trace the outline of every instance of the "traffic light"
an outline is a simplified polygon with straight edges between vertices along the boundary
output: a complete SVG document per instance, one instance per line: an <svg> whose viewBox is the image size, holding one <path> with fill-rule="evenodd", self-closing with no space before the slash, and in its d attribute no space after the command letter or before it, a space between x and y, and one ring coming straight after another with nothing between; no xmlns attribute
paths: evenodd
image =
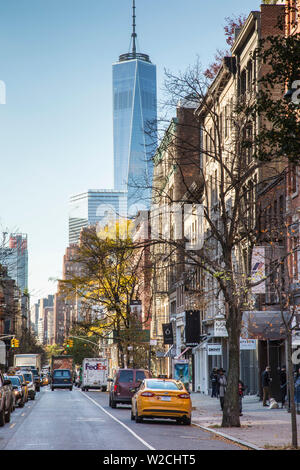
<svg viewBox="0 0 300 470"><path fill-rule="evenodd" d="M73 348L73 340L72 339L68 339L66 342L66 347L69 348Z"/></svg>
<svg viewBox="0 0 300 470"><path fill-rule="evenodd" d="M15 339L14 344L15 342L15 347L18 348L19 346L19 340L17 339Z"/></svg>
<svg viewBox="0 0 300 470"><path fill-rule="evenodd" d="M12 348L16 347L15 342L15 338L12 338L11 341L11 346Z"/></svg>

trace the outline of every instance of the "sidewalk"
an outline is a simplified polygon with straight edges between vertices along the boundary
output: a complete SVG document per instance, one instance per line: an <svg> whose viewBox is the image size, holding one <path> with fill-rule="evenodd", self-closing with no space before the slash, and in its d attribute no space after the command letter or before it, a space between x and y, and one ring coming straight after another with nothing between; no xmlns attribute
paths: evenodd
<svg viewBox="0 0 300 470"><path fill-rule="evenodd" d="M243 441L263 449L271 447L281 447L290 445L291 441L291 416L286 409L270 409L267 407L263 407L262 403L257 396L247 396L243 398L243 416L240 417L241 428L221 428L222 418L222 413L219 399L197 393L191 393L192 404L193 406L192 419L193 423L200 425L225 434L236 439ZM300 415L297 415L298 443L300 448Z"/></svg>

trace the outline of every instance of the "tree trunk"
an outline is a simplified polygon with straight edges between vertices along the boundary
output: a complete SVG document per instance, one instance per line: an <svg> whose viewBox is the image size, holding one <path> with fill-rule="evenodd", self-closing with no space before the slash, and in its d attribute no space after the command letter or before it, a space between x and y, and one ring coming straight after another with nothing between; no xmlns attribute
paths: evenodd
<svg viewBox="0 0 300 470"><path fill-rule="evenodd" d="M297 418L296 413L295 394L294 379L293 374L292 351L292 335L291 331L287 331L287 338L288 360L288 387L290 398L291 423L292 439L292 444L293 448L298 449L297 436Z"/></svg>
<svg viewBox="0 0 300 470"><path fill-rule="evenodd" d="M223 414L222 427L240 427L240 421L239 414L240 416L239 398L238 387L240 364L240 326L237 321L238 315L237 307L234 311L229 311L229 314L227 322L228 337L229 357L229 368L227 376L227 386L225 396Z"/></svg>

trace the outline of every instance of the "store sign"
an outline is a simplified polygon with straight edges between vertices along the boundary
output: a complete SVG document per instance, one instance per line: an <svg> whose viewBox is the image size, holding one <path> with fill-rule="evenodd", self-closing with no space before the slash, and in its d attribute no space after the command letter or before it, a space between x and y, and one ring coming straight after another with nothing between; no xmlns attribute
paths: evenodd
<svg viewBox="0 0 300 470"><path fill-rule="evenodd" d="M255 339L246 339L240 338L240 350L256 350L257 342Z"/></svg>
<svg viewBox="0 0 300 470"><path fill-rule="evenodd" d="M214 336L217 337L228 337L228 333L226 327L226 320L215 320L214 323Z"/></svg>
<svg viewBox="0 0 300 470"><path fill-rule="evenodd" d="M135 317L141 318L142 312L142 302L139 300L131 300L130 305L130 310L131 314L137 316Z"/></svg>
<svg viewBox="0 0 300 470"><path fill-rule="evenodd" d="M255 246L252 253L252 266L251 268L252 272L251 276L254 283L261 281L258 285L252 287L252 294L264 294L266 291L266 284L263 280L265 277L265 247Z"/></svg>
<svg viewBox="0 0 300 470"><path fill-rule="evenodd" d="M222 345L220 344L207 344L207 350L208 356L222 355Z"/></svg>
<svg viewBox="0 0 300 470"><path fill-rule="evenodd" d="M172 345L174 344L173 335L173 329L171 321L170 323L164 324L162 324L164 341L164 344L168 344Z"/></svg>
<svg viewBox="0 0 300 470"><path fill-rule="evenodd" d="M185 312L185 343L187 347L194 347L199 345L200 341L200 311L198 310L190 310Z"/></svg>

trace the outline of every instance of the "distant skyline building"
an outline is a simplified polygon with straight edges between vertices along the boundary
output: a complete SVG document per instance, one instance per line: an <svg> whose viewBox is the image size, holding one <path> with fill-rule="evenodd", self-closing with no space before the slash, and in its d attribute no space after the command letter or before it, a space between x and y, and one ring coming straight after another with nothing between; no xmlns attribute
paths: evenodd
<svg viewBox="0 0 300 470"><path fill-rule="evenodd" d="M1 249L0 263L7 267L8 271L8 276L12 278L16 283L22 294L28 290L28 239L27 234L14 233L10 234L7 247Z"/></svg>
<svg viewBox="0 0 300 470"><path fill-rule="evenodd" d="M116 191L112 189L96 190L90 190L71 196L69 202L69 245L79 243L80 233L82 228L97 224L106 219L112 219L127 216L127 191Z"/></svg>
<svg viewBox="0 0 300 470"><path fill-rule="evenodd" d="M157 97L156 66L152 64L148 55L136 52L136 29L135 1L133 0L133 31L131 36L132 50L128 53L119 56L119 61L113 64L113 129L114 151L114 189L128 192L127 206L130 215L140 209L149 208L151 194L150 189L152 181L152 164L151 159L152 151L156 144ZM151 136L148 135L151 126Z"/></svg>

